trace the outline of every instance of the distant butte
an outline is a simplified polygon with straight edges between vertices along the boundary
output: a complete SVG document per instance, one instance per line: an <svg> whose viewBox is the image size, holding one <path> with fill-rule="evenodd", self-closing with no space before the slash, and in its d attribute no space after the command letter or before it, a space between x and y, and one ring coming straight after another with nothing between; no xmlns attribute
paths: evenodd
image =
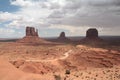
<svg viewBox="0 0 120 80"><path fill-rule="evenodd" d="M66 32L61 32L59 37L57 38L60 39L65 39L66 38L65 33Z"/></svg>
<svg viewBox="0 0 120 80"><path fill-rule="evenodd" d="M38 38L38 29L36 29L36 32L34 27L26 27L26 36L37 36Z"/></svg>
<svg viewBox="0 0 120 80"><path fill-rule="evenodd" d="M92 28L88 29L86 33L86 37L91 39L98 38L98 30L95 28Z"/></svg>
<svg viewBox="0 0 120 80"><path fill-rule="evenodd" d="M71 40L65 36L65 32L61 32L59 37L57 39L58 42L70 42Z"/></svg>
<svg viewBox="0 0 120 80"><path fill-rule="evenodd" d="M39 38L38 31L38 29L34 30L36 29L33 27L31 27L27 26L26 29L26 36L16 42L25 43L49 43L49 42L41 38Z"/></svg>
<svg viewBox="0 0 120 80"><path fill-rule="evenodd" d="M86 33L86 37L80 41L83 43L86 43L91 44L92 43L97 44L103 42L103 40L99 37L98 30L95 28L91 28L87 30Z"/></svg>

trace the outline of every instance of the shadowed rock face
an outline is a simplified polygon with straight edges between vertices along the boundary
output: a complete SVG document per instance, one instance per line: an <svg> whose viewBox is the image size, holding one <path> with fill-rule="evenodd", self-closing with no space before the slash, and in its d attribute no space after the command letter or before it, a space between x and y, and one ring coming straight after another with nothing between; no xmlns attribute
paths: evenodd
<svg viewBox="0 0 120 80"><path fill-rule="evenodd" d="M61 32L60 35L57 40L59 42L69 42L72 41L65 36L65 32Z"/></svg>
<svg viewBox="0 0 120 80"><path fill-rule="evenodd" d="M65 38L65 32L61 32L60 36L58 37L61 38Z"/></svg>
<svg viewBox="0 0 120 80"><path fill-rule="evenodd" d="M89 45L93 44L92 45L100 44L104 44L104 42L98 35L98 30L95 28L91 28L87 30L86 33L86 37L80 41L82 42L80 43L91 44Z"/></svg>
<svg viewBox="0 0 120 80"><path fill-rule="evenodd" d="M94 28L91 28L87 30L86 35L87 38L98 38L98 30Z"/></svg>
<svg viewBox="0 0 120 80"><path fill-rule="evenodd" d="M26 36L38 36L38 30L36 28L36 32L34 27L26 27Z"/></svg>

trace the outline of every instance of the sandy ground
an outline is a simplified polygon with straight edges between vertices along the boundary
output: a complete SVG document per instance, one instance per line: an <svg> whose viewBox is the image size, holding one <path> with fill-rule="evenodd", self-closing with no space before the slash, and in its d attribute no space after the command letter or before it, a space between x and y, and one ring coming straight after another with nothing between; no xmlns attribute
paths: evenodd
<svg viewBox="0 0 120 80"><path fill-rule="evenodd" d="M88 46L78 45L53 45L36 45L38 46L32 45L28 45L16 43L0 43L0 73L0 80L120 80L120 52L119 47L115 47L117 48L117 50L101 48L93 48ZM66 74L66 70L70 72L70 74Z"/></svg>
<svg viewBox="0 0 120 80"><path fill-rule="evenodd" d="M0 80L54 80L53 76L48 75L48 74L43 76L35 74L25 73L22 71L16 68L11 64L7 61L3 60L5 59L0 59L0 64L1 62L0 67Z"/></svg>
<svg viewBox="0 0 120 80"><path fill-rule="evenodd" d="M120 80L120 66L115 66L112 68L89 68L85 70L71 71L71 74L67 75L69 74L64 75L62 74L58 74L61 75L62 79L60 80Z"/></svg>
<svg viewBox="0 0 120 80"><path fill-rule="evenodd" d="M116 66L112 68L89 68L85 70L73 71L72 70L70 74L64 74L66 73L62 71L59 73L54 73L54 75L51 73L45 74L47 75L32 74L23 72L16 68L11 64L9 62L2 59L0 59L0 80L120 80L120 66ZM57 77L55 78L54 76L56 75Z"/></svg>

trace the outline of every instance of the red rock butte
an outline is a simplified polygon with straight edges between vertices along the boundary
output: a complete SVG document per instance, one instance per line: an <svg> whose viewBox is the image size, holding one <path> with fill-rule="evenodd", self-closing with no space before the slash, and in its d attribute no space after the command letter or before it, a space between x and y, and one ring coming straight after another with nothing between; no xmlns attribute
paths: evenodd
<svg viewBox="0 0 120 80"><path fill-rule="evenodd" d="M70 42L71 40L65 36L65 32L61 32L59 37L57 39L58 42Z"/></svg>
<svg viewBox="0 0 120 80"><path fill-rule="evenodd" d="M34 27L26 27L26 36L38 36L38 29L36 29L36 32Z"/></svg>
<svg viewBox="0 0 120 80"><path fill-rule="evenodd" d="M91 28L87 30L86 33L86 37L80 41L83 43L90 43L88 44L93 43L97 44L102 42L103 44L103 40L99 37L98 30L95 28Z"/></svg>
<svg viewBox="0 0 120 80"><path fill-rule="evenodd" d="M98 38L98 30L94 28L91 28L87 30L86 35L87 38Z"/></svg>
<svg viewBox="0 0 120 80"><path fill-rule="evenodd" d="M45 39L39 38L38 31L38 29L36 29L36 31L34 27L31 27L27 26L26 29L26 36L16 42L25 43L45 43L49 42L44 40Z"/></svg>

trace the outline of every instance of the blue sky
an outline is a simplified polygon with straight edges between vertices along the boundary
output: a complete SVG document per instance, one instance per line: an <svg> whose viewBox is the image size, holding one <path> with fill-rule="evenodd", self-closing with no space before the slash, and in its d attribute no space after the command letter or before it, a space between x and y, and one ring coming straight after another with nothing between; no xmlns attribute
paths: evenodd
<svg viewBox="0 0 120 80"><path fill-rule="evenodd" d="M0 11L7 12L14 12L18 10L19 8L19 7L12 5L10 5L10 1L8 0L0 0Z"/></svg>
<svg viewBox="0 0 120 80"><path fill-rule="evenodd" d="M71 0L0 0L0 38L16 38L23 37L25 34L25 27L28 26L32 26L38 29L40 37L51 37L58 36L60 32L65 31L67 36L85 36L85 33L87 29L92 28L97 28L99 32L99 35L120 35L120 11L120 1L116 0L73 0L75 1Z"/></svg>

